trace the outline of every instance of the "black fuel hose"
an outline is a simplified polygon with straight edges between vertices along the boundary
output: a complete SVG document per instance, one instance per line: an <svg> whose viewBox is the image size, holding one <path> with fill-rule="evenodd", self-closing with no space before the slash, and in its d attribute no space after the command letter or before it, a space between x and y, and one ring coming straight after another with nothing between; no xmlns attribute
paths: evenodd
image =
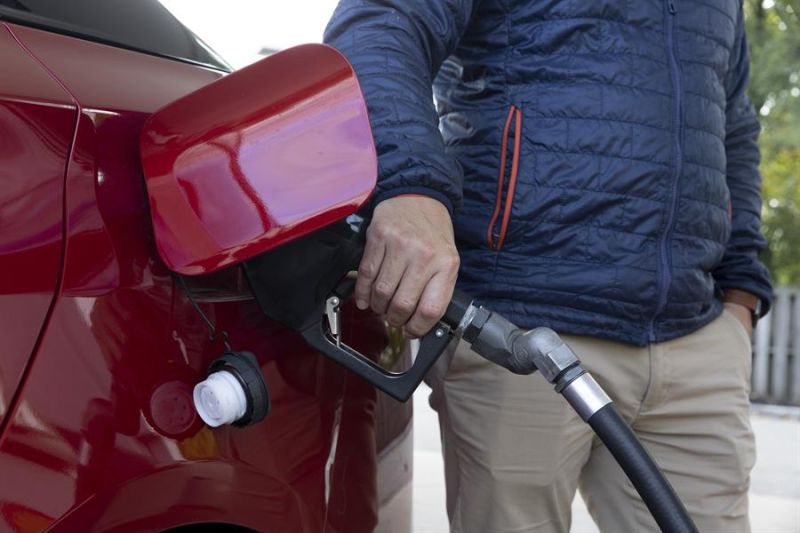
<svg viewBox="0 0 800 533"><path fill-rule="evenodd" d="M685 508L672 487L660 471L657 465L619 414L611 402L588 418L587 422L605 445L631 481L662 531L668 533L697 533L697 529Z"/></svg>
<svg viewBox="0 0 800 533"><path fill-rule="evenodd" d="M443 319L446 324L458 331L474 352L516 374L525 375L538 370L548 382L555 384L555 388L590 426L606 446L631 482L663 532L670 533L697 533L697 529L681 501L652 458L627 424L619 415L611 400L596 381L581 367L579 359L555 332L547 327L524 331L500 315L482 307L473 305L471 296L456 289Z"/></svg>

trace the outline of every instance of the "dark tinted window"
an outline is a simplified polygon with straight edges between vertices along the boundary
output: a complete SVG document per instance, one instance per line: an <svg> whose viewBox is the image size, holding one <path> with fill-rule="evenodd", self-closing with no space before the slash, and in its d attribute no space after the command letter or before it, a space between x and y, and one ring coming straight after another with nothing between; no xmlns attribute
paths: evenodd
<svg viewBox="0 0 800 533"><path fill-rule="evenodd" d="M0 0L0 18L17 23L34 26L91 40L166 57L184 60L230 71L228 65L156 0Z"/></svg>

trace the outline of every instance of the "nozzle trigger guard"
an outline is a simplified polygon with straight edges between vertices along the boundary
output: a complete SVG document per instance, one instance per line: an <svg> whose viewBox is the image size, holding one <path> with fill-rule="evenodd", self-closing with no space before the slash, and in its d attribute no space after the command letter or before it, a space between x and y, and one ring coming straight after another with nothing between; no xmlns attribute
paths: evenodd
<svg viewBox="0 0 800 533"><path fill-rule="evenodd" d="M404 372L392 372L384 369L360 353L343 343L338 343L326 332L322 321L318 321L300 332L307 343L397 400L405 402L417 388L424 377L449 344L453 337L453 330L440 321L431 331L420 339L419 351L411 367Z"/></svg>

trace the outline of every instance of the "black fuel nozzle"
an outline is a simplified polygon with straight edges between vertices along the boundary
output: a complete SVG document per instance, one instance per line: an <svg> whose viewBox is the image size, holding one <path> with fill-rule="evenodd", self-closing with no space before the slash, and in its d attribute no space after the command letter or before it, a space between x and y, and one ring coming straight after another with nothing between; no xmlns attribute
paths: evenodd
<svg viewBox="0 0 800 533"><path fill-rule="evenodd" d="M357 217L350 217L245 262L243 268L250 287L262 311L271 318L298 332L309 345L358 375L397 400L406 401L421 382L427 372L447 347L454 335L455 327L446 319L441 320L420 341L418 352L411 368L402 372L386 370L342 341L340 308L351 297L355 281L347 274L357 269L363 253L365 221ZM470 305L455 303L449 311L453 322L458 323L457 314Z"/></svg>

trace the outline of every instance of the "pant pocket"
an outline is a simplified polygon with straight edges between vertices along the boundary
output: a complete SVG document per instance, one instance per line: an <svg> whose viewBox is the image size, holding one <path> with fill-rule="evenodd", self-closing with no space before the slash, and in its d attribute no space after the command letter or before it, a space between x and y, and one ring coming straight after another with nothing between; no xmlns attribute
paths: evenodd
<svg viewBox="0 0 800 533"><path fill-rule="evenodd" d="M723 309L722 317L729 322L732 328L736 330L736 332L743 341L750 347L752 343L751 338L745 327L737 317L730 311L726 308Z"/></svg>
<svg viewBox="0 0 800 533"><path fill-rule="evenodd" d="M752 340L745 327L733 313L725 308L719 320L725 324L725 328L731 336L737 340L736 346L740 348L741 359L737 359L743 364L743 377L746 382L748 396L750 391L750 382L752 370Z"/></svg>

